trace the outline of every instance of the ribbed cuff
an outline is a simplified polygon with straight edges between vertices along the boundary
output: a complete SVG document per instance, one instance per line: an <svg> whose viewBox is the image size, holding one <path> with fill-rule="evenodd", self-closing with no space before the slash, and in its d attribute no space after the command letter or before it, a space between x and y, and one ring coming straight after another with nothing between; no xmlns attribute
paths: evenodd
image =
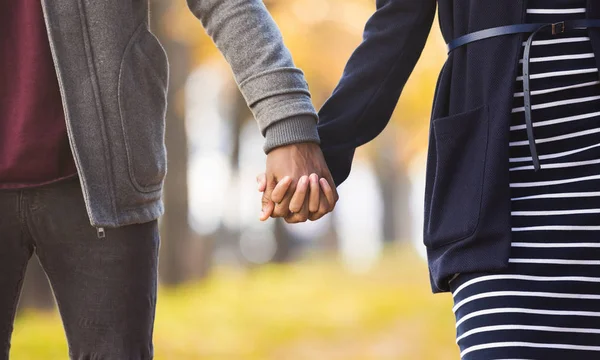
<svg viewBox="0 0 600 360"><path fill-rule="evenodd" d="M278 121L268 127L265 134L266 140L263 149L267 154L275 148L296 143L305 143L307 142L320 144L320 139L317 130L317 120L312 116L297 116Z"/></svg>

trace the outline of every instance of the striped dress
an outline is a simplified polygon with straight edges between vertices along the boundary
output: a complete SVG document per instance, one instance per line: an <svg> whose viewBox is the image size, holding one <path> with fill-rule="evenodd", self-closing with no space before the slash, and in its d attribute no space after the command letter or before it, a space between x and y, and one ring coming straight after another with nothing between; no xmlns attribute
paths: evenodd
<svg viewBox="0 0 600 360"><path fill-rule="evenodd" d="M509 268L504 273L482 274L461 274L451 283L456 321L457 340L463 360L518 359L600 359L600 84L598 70L587 30L577 30L554 36L548 33L538 34L532 46L531 79L534 131L542 169L537 172L533 171L525 125L521 75L517 79L510 133L510 180L512 208L512 247ZM586 0L528 0L527 22L545 23L586 17Z"/></svg>

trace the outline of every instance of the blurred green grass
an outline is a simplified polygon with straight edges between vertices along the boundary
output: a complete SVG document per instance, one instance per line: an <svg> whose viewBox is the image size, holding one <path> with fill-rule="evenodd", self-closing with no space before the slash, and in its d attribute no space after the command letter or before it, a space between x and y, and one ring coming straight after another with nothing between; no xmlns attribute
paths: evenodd
<svg viewBox="0 0 600 360"><path fill-rule="evenodd" d="M322 257L287 265L270 265L250 270L218 268L203 282L160 291L154 340L157 360L173 359L180 360L338 360L458 359L458 352L454 343L454 322L451 310L451 298L447 294L434 296L430 292L426 265L411 248L392 248L370 272L360 275L348 273L340 262L331 257ZM11 360L67 359L67 348L60 320L56 314L26 311L17 318L12 344Z"/></svg>

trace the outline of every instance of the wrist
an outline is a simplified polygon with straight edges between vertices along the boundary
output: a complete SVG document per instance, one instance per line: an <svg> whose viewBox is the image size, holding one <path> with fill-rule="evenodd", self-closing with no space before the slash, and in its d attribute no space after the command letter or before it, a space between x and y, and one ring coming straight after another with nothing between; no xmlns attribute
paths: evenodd
<svg viewBox="0 0 600 360"><path fill-rule="evenodd" d="M303 115L301 116L291 117L277 122L271 125L266 129L265 138L264 150L267 154L272 150L276 148L288 145L302 143L313 143L317 145L320 144L320 139L317 130L317 122L314 116Z"/></svg>

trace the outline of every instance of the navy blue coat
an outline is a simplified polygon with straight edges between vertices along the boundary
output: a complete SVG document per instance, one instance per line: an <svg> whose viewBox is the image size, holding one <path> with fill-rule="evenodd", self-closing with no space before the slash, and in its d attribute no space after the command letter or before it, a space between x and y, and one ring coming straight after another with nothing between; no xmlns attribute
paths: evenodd
<svg viewBox="0 0 600 360"><path fill-rule="evenodd" d="M456 273L491 271L501 270L507 266L510 248L509 127L515 82L524 35L510 35L473 43L452 52L445 63L438 80L432 111L426 181L424 239L427 249L433 292L448 291L448 279ZM320 112L319 130L324 154L337 184L342 183L349 174L355 149L376 137L386 126L397 103L399 96L421 53L431 28L437 4L441 29L446 42L464 34L492 27L523 23L528 0L377 0L377 11L367 23L363 41L350 58L339 84ZM590 34L596 57L600 64L600 30L591 28ZM600 0L588 0L588 17L600 19Z"/></svg>

